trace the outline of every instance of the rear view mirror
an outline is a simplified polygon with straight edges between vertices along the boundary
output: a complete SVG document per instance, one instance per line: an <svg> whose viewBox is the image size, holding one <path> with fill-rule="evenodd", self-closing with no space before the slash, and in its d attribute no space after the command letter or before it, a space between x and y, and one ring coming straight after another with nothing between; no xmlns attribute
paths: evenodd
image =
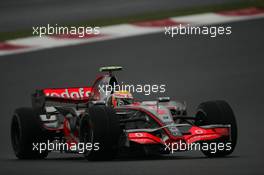
<svg viewBox="0 0 264 175"><path fill-rule="evenodd" d="M158 100L158 102L169 102L170 101L170 97L159 97Z"/></svg>

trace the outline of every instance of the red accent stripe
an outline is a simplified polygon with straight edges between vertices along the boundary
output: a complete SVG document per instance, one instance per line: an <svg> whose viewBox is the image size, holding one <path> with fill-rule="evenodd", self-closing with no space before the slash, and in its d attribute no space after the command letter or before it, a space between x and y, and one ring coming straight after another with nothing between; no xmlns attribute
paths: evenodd
<svg viewBox="0 0 264 175"><path fill-rule="evenodd" d="M11 50L15 50L20 49L27 48L27 46L17 45L10 44L6 43L0 43L0 50L4 50L2 51L8 50L6 51Z"/></svg>
<svg viewBox="0 0 264 175"><path fill-rule="evenodd" d="M132 25L135 25L141 27L159 27L172 26L176 26L180 24L184 24L183 23L172 21L174 20L166 19L160 19L162 20L147 21L132 23Z"/></svg>
<svg viewBox="0 0 264 175"><path fill-rule="evenodd" d="M161 138L155 136L149 133L143 132L136 132L134 133L129 133L128 136L129 140L132 141L136 142L140 144L160 144L158 143L162 144L164 143Z"/></svg>
<svg viewBox="0 0 264 175"><path fill-rule="evenodd" d="M74 35L68 34L69 35L65 34L66 35L54 35L50 37L53 37L57 39L85 39L96 38L101 37L106 35L100 34L84 34L84 35L83 37L79 37L83 35L75 34Z"/></svg>
<svg viewBox="0 0 264 175"><path fill-rule="evenodd" d="M234 10L228 11L218 12L217 14L228 16L250 16L255 15L264 14L264 10L263 8L251 7L252 8L247 8L238 10Z"/></svg>

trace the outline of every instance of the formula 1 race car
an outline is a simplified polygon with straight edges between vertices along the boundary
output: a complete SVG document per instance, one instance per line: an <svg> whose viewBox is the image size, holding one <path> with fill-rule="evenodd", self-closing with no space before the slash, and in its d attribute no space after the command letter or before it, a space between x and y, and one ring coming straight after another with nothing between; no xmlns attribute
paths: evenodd
<svg viewBox="0 0 264 175"><path fill-rule="evenodd" d="M65 153L83 153L86 158L90 160L98 160L113 159L117 154L129 153L137 155L157 155L168 154L180 151L188 151L189 145L197 147L203 145L201 150L207 157L219 157L231 154L235 148L237 137L237 127L234 113L226 101L210 101L202 103L198 106L195 116L187 116L186 104L178 101L173 101L168 97L161 97L154 101L145 101L141 102L134 99L131 93L127 91L121 91L114 88L118 83L113 71L122 70L122 67L116 66L102 67L100 71L105 72L97 78L91 87L65 88L50 88L38 90L32 94L32 107L25 107L16 109L13 116L11 124L11 136L12 146L16 156L20 159L38 159L45 158L50 151L57 151ZM107 92L101 87L107 87Z"/></svg>

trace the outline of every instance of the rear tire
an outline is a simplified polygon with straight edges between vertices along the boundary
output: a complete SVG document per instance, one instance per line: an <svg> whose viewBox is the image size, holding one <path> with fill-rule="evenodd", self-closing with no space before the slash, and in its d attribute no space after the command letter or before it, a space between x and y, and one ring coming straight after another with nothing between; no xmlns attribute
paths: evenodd
<svg viewBox="0 0 264 175"><path fill-rule="evenodd" d="M84 116L82 116L80 124L80 139L84 144L89 143L93 145L99 142L99 149L97 150L92 149L91 151L85 150L84 157L89 160L109 160L115 157L118 152L119 141L121 133L120 125L118 116L116 115L114 111L111 107L107 107L103 105L96 105L89 108Z"/></svg>
<svg viewBox="0 0 264 175"><path fill-rule="evenodd" d="M40 121L36 112L31 108L20 108L15 110L11 123L11 140L13 149L15 154L17 158L22 159L42 159L48 156L48 151L45 151L41 153L37 150L33 150L33 143L41 143L46 141L46 138L44 133L41 128L42 127Z"/></svg>
<svg viewBox="0 0 264 175"><path fill-rule="evenodd" d="M199 126L203 125L222 124L230 124L231 126L231 142L229 139L212 141L206 143L218 143L220 142L225 143L230 142L231 146L230 150L223 149L225 150L219 150L217 149L215 153L212 153L211 150L202 150L202 151L206 156L211 157L222 157L230 154L234 151L237 141L237 126L235 116L232 109L228 103L224 101L210 101L202 103L198 106L198 107L196 115L197 119L198 120L194 123Z"/></svg>

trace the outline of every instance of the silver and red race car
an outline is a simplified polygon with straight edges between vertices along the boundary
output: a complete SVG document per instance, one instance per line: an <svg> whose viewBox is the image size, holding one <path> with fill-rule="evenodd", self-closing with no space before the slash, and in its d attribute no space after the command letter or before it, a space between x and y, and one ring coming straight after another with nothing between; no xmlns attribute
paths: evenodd
<svg viewBox="0 0 264 175"><path fill-rule="evenodd" d="M98 76L94 83L91 87L66 88L50 88L38 90L32 94L32 107L20 108L16 109L13 116L11 124L11 139L14 152L19 159L39 159L47 157L49 151L58 151L64 153L80 153L90 160L100 160L111 159L120 154L147 155L160 155L173 153L178 151L201 150L207 157L219 157L231 154L235 149L237 137L237 127L234 113L226 101L210 101L202 103L198 106L195 116L187 116L186 104L177 101L173 101L166 97L161 97L154 101L142 101L135 100L130 92L117 90L113 88L106 93L101 87L113 87L118 84L114 71L122 70L122 67L116 66L100 68L103 74Z"/></svg>

